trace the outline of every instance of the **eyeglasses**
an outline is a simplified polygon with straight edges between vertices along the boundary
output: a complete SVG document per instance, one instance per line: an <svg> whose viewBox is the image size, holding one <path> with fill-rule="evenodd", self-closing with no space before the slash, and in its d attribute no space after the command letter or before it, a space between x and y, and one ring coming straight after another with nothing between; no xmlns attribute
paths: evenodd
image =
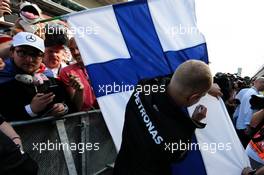
<svg viewBox="0 0 264 175"><path fill-rule="evenodd" d="M32 58L33 59L38 59L43 57L44 55L45 54L41 52L31 51L26 50L22 49L17 49L19 50L15 50L18 56L24 58L28 57L28 56Z"/></svg>

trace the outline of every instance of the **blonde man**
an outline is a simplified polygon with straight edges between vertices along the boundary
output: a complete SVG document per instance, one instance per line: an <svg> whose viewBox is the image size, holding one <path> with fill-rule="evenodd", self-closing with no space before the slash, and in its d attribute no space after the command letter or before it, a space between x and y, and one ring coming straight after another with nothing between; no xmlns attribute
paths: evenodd
<svg viewBox="0 0 264 175"><path fill-rule="evenodd" d="M186 107L190 106L196 103L208 92L212 85L212 76L208 66L204 63L200 61L191 60L183 63L177 68L171 80L163 78L144 81L137 85L137 89L132 95L127 105L125 116L125 121L123 129L123 134L121 148L115 163L114 175L134 174L141 175L166 175L171 174L170 164L182 160L188 149L177 149L172 152L166 148L166 144L170 143L185 144L189 144L194 134L195 128L204 128L206 125L200 122L206 115L207 110L205 106L199 105L195 110L191 118L189 117ZM145 89L151 89L151 92L146 92Z"/></svg>

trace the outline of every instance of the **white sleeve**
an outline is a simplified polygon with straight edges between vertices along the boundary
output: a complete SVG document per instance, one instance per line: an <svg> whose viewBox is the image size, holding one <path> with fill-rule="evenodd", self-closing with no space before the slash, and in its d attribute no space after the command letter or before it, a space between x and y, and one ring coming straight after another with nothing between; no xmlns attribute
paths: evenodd
<svg viewBox="0 0 264 175"><path fill-rule="evenodd" d="M30 105L31 104L25 106L25 108L26 112L32 117L34 117L39 116L33 112L30 106Z"/></svg>

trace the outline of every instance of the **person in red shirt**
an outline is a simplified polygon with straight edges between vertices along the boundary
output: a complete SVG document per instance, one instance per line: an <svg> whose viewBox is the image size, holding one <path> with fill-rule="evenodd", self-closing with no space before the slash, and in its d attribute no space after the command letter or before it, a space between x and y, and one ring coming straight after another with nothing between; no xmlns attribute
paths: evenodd
<svg viewBox="0 0 264 175"><path fill-rule="evenodd" d="M59 75L60 78L66 86L66 88L71 97L72 100L76 107L78 111L86 111L92 108L97 108L98 106L91 84L89 82L89 77L86 70L82 60L81 57L79 50L75 41L72 37L69 42L69 48L73 57L76 61L76 63L68 66L62 69Z"/></svg>

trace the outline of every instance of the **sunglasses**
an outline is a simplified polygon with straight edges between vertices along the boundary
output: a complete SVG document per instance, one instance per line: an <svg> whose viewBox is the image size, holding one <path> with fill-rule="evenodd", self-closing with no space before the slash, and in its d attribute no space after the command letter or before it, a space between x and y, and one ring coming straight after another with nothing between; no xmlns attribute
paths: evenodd
<svg viewBox="0 0 264 175"><path fill-rule="evenodd" d="M44 55L45 54L39 51L32 51L21 49L17 49L19 50L15 50L18 56L24 58L28 57L28 56L33 58L31 59L38 59L43 57Z"/></svg>

